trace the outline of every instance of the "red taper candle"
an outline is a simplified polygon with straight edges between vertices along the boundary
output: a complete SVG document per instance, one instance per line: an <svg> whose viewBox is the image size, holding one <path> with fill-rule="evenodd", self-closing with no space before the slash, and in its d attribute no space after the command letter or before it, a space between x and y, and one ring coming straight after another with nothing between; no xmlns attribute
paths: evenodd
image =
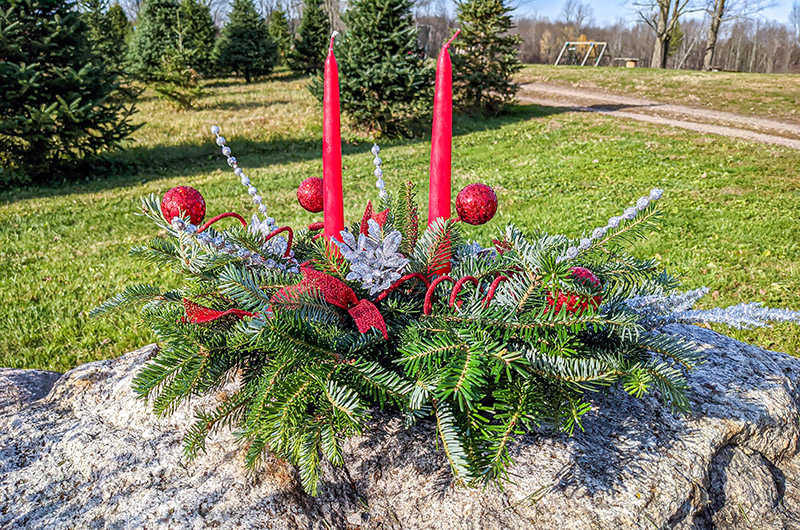
<svg viewBox="0 0 800 530"><path fill-rule="evenodd" d="M443 45L437 61L432 130L429 187L428 225L433 224L437 218L449 219L451 214L451 174L452 130L452 69L448 47L460 32L458 29L451 39Z"/></svg>
<svg viewBox="0 0 800 530"><path fill-rule="evenodd" d="M342 171L341 133L340 126L340 103L338 73L338 68L333 49L333 42L337 32L331 36L329 49L324 68L323 125L323 201L324 235L329 241L331 237L341 240L340 232L344 229Z"/></svg>

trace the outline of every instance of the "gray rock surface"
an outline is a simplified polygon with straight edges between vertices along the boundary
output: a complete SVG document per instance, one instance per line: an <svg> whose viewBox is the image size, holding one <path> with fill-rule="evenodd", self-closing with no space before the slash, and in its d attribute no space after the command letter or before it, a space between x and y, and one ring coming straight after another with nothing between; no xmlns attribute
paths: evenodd
<svg viewBox="0 0 800 530"><path fill-rule="evenodd" d="M62 374L57 372L42 370L27 370L0 368L0 419L13 415L30 403L46 396L55 382Z"/></svg>
<svg viewBox="0 0 800 530"><path fill-rule="evenodd" d="M242 467L243 454L228 431L213 436L206 455L188 467L181 459L180 440L197 406L210 406L235 384L164 419L155 418L129 390L134 373L155 350L150 346L117 359L86 364L61 376L46 398L29 404L10 417L0 417L0 529L174 529L229 528L268 529L624 529L800 529L800 471L798 449L800 402L800 359L745 345L699 327L672 328L707 346L707 361L690 378L693 413L686 417L673 416L654 398L635 400L618 391L595 398L596 407L584 422L585 431L571 437L540 434L524 436L513 449L515 481L502 491L453 488L442 456L436 452L427 423L406 431L392 414L377 414L374 430L346 444L346 470L326 470L326 482L319 498L307 497L298 486L293 468L271 459L258 474L248 475Z"/></svg>

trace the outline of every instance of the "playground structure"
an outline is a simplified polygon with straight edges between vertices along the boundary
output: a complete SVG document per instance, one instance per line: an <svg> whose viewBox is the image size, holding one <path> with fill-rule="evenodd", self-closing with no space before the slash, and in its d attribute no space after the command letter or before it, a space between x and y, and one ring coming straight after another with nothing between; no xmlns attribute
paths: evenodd
<svg viewBox="0 0 800 530"><path fill-rule="evenodd" d="M554 64L554 65L565 64L585 66L591 56L594 60L593 66L598 66L607 48L607 42L589 41L566 41L563 46Z"/></svg>

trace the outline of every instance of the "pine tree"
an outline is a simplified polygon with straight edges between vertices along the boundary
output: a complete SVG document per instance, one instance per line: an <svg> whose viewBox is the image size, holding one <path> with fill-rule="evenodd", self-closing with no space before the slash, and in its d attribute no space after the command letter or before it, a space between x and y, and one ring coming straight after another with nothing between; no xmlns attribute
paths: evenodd
<svg viewBox="0 0 800 530"><path fill-rule="evenodd" d="M0 166L14 169L15 177L4 171L0 177L0 184L7 184L12 178L41 177L62 176L66 165L86 156L94 155L116 145L135 129L128 120L133 112L133 92L121 85L118 75L107 67L92 51L87 28L73 2L58 0L9 0L0 4L0 126L0 140L4 144L0 154ZM72 170L67 175L80 175Z"/></svg>
<svg viewBox="0 0 800 530"><path fill-rule="evenodd" d="M257 11L252 0L234 0L228 23L223 29L221 37L217 45L217 53L219 65L223 71L232 72L245 77L246 82L250 82L253 77L269 74L276 64L278 56L277 45L270 36L266 23Z"/></svg>
<svg viewBox="0 0 800 530"><path fill-rule="evenodd" d="M129 52L130 70L135 76L144 81L157 81L162 79L165 60L173 56L180 48L179 13L179 4L174 0L144 0L138 17L138 21L131 44Z"/></svg>
<svg viewBox="0 0 800 530"><path fill-rule="evenodd" d="M182 44L189 56L188 65L201 74L207 76L215 71L215 63L213 55L216 37L216 30L209 7L204 3L197 0L183 0L180 9L180 22L182 37Z"/></svg>
<svg viewBox="0 0 800 530"><path fill-rule="evenodd" d="M355 0L344 16L347 32L336 50L339 69L342 108L357 125L389 134L395 134L401 131L406 124L425 113L429 107L432 84L433 69L426 63L424 55L417 47L417 32L412 15L412 2L408 0ZM322 95L321 85L317 84L315 93L320 100Z"/></svg>
<svg viewBox="0 0 800 530"><path fill-rule="evenodd" d="M514 25L510 13L513 9L507 6L504 0L466 0L457 3L457 18L461 28L461 35L454 41L452 58L454 85L454 98L457 105L466 110L491 115L499 114L513 99L520 86L512 81L513 75L521 69L522 65L517 55L520 37L509 33Z"/></svg>
<svg viewBox="0 0 800 530"><path fill-rule="evenodd" d="M291 38L289 26L286 13L279 8L272 11L269 18L269 23L268 27L270 35L277 46L279 60L279 64L286 64L291 46Z"/></svg>
<svg viewBox="0 0 800 530"><path fill-rule="evenodd" d="M130 30L130 23L118 3L109 8L107 0L82 0L81 5L82 15L88 29L88 37L96 56L103 59L110 68L121 72L127 52L127 41Z"/></svg>
<svg viewBox="0 0 800 530"><path fill-rule="evenodd" d="M328 18L321 0L304 0L302 17L300 27L293 48L289 54L289 66L293 71L301 73L316 73L323 69L331 31Z"/></svg>

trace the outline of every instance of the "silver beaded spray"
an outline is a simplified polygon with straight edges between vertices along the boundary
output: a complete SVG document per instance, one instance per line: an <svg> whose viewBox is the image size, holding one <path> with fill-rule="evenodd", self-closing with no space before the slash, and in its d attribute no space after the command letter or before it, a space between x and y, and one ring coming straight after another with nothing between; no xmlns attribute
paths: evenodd
<svg viewBox="0 0 800 530"><path fill-rule="evenodd" d="M374 175L376 178L376 186L379 191L379 195L381 199L385 199L387 197L387 193L385 189L385 183L383 179L383 171L381 166L382 160L379 156L380 151L380 147L376 144L374 144L371 149L371 152L374 156L373 164L375 165Z"/></svg>
<svg viewBox="0 0 800 530"><path fill-rule="evenodd" d="M240 178L241 184L247 188L248 193L257 207L260 214L264 215L264 221L259 220L258 214L254 214L247 228L253 233L259 232L266 235L278 228L274 218L267 216L267 208L257 189L239 166L237 160L232 154L231 148L225 145L227 140L220 135L220 126L213 125L210 130L216 137L215 143L221 148L221 153L226 157L228 165L233 168L234 174ZM288 243L281 235L269 240L263 251L282 257ZM290 262L294 262L294 255L293 250L290 254ZM254 256L255 261L264 260L259 255ZM268 267L272 260L266 260ZM238 253L238 248L232 250Z"/></svg>
<svg viewBox="0 0 800 530"><path fill-rule="evenodd" d="M635 206L627 208L624 212L622 216L615 216L610 218L606 226L595 228L591 233L589 237L581 239L580 243L578 247L571 247L567 249L566 254L557 258L557 262L561 262L570 259L574 259L581 252L588 249L592 246L593 240L598 240L603 238L609 230L617 228L622 220L626 220L630 221L636 218L640 212L644 210L653 202L661 198L664 190L656 188L650 191L649 195L638 199Z"/></svg>
<svg viewBox="0 0 800 530"><path fill-rule="evenodd" d="M221 149L222 155L226 157L228 165L233 168L235 175L240 178L241 184L248 188L249 195L251 195L253 203L257 206L259 213L265 216L265 221L270 231L277 228L274 218L267 217L267 207L263 204L263 200L256 187L252 185L250 180L239 166L236 158L232 155L232 151L230 147L226 146L226 139L220 135L220 127L216 125L211 125L211 131L216 137L216 143Z"/></svg>

